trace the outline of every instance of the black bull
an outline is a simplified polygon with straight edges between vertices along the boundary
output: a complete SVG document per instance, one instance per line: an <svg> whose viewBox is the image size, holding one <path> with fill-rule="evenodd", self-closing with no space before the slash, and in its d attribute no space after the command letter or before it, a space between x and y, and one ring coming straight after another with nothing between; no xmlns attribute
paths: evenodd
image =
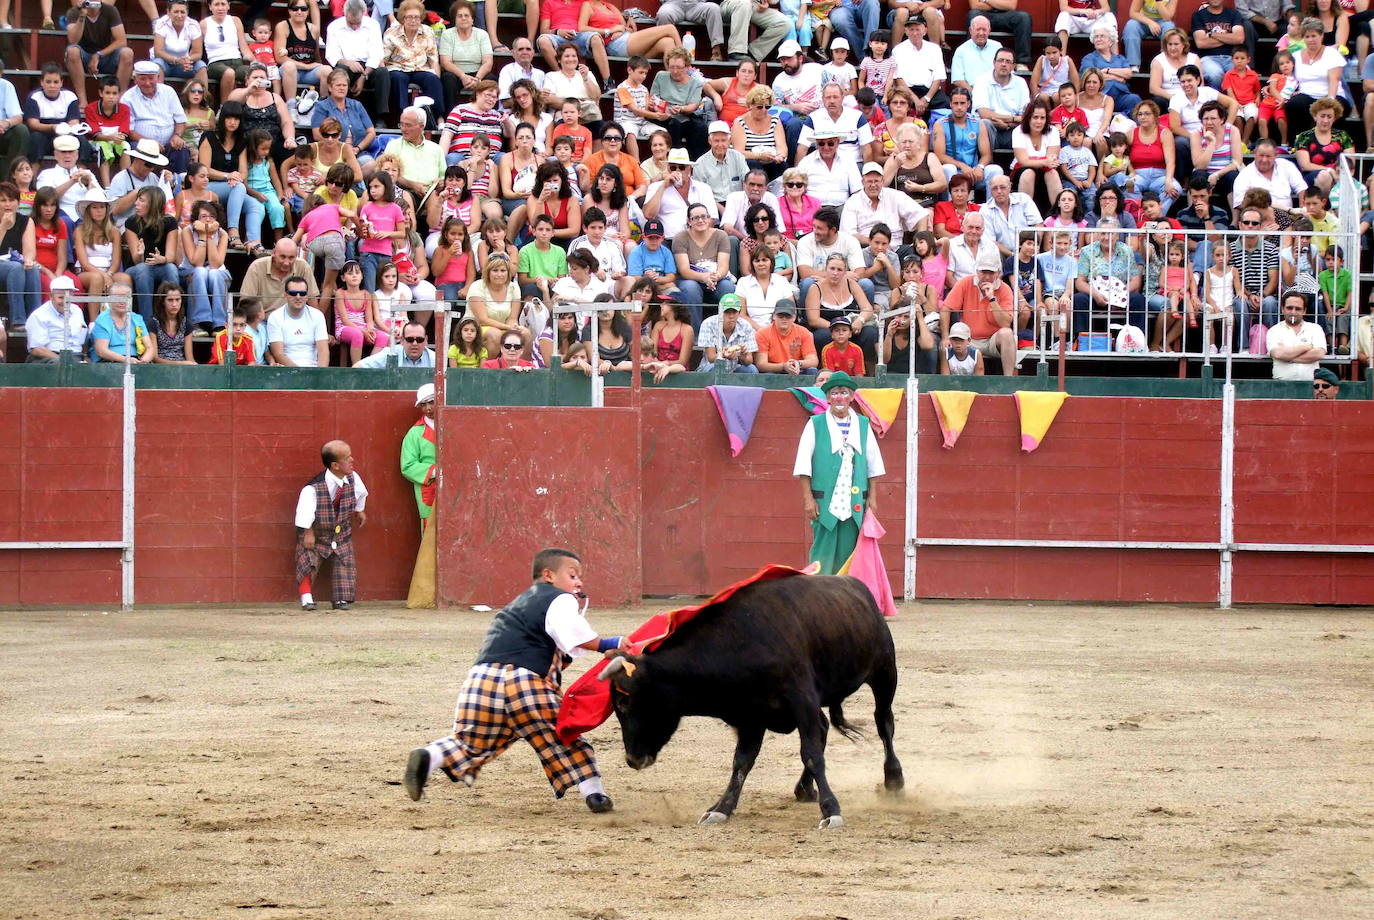
<svg viewBox="0 0 1374 920"><path fill-rule="evenodd" d="M803 771L794 791L798 801L819 801L822 829L842 825L839 805L825 777L824 753L828 724L822 708L829 708L831 724L852 740L858 733L844 718L842 702L862 685L868 683L875 701L875 724L884 747L884 787L894 793L903 787L902 769L893 749L893 705L897 676L893 638L868 589L855 578L844 576L797 576L751 584L723 602L707 608L646 655L623 655L609 663L600 676L613 682L611 695L622 730L628 765L638 770L650 767L685 715L717 717L736 729L737 743L730 782L720 800L701 818L701 824L724 821L734 812L745 780L759 753L765 731L799 734Z"/></svg>

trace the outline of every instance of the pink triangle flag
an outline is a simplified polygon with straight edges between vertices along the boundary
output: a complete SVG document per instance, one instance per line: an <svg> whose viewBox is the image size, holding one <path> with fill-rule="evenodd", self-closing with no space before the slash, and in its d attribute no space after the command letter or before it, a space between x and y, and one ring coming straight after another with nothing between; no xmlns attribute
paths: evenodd
<svg viewBox="0 0 1374 920"><path fill-rule="evenodd" d="M706 388L717 408L727 433L732 457L737 457L748 442L764 390L760 387L720 386L713 385Z"/></svg>

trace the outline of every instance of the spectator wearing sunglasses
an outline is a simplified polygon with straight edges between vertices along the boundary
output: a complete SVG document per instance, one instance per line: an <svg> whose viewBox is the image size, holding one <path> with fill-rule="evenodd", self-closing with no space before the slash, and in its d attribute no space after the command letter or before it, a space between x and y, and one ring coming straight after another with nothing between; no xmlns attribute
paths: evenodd
<svg viewBox="0 0 1374 920"><path fill-rule="evenodd" d="M283 95L287 100L295 98L298 85L322 87L333 70L321 60L320 51L318 6L305 0L288 0L288 19L274 26L273 42L277 59L280 63Z"/></svg>
<svg viewBox="0 0 1374 920"><path fill-rule="evenodd" d="M825 206L842 207L851 196L862 190L862 180L853 159L838 153L843 137L840 131L817 131L814 136L815 149L803 157L797 167L806 177L810 192ZM784 186L789 180L785 176Z"/></svg>
<svg viewBox="0 0 1374 920"><path fill-rule="evenodd" d="M435 357L433 349L429 345L425 326L419 323L409 322L403 327L400 342L374 352L354 364L354 368L375 369L386 368L389 358L394 356L397 367L431 368L435 367Z"/></svg>
<svg viewBox="0 0 1374 920"><path fill-rule="evenodd" d="M1335 400L1339 398L1339 379L1335 373L1325 368L1318 368L1314 371L1313 388L1313 398L1319 400Z"/></svg>
<svg viewBox="0 0 1374 920"><path fill-rule="evenodd" d="M503 335L500 345L500 355L482 363L481 367L485 369L501 369L519 372L527 372L533 370L535 366L533 362L522 356L525 346L523 338L519 332L508 332Z"/></svg>

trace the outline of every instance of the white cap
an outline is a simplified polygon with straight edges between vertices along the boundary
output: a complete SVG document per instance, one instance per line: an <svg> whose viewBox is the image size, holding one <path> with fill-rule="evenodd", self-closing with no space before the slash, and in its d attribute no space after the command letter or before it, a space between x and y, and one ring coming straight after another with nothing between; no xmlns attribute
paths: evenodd
<svg viewBox="0 0 1374 920"><path fill-rule="evenodd" d="M837 49L851 50L850 45L846 38L842 37L835 37L831 43L831 50Z"/></svg>
<svg viewBox="0 0 1374 920"><path fill-rule="evenodd" d="M73 291L76 289L76 285L72 278L65 275L54 277L50 284L50 291L62 290Z"/></svg>
<svg viewBox="0 0 1374 920"><path fill-rule="evenodd" d="M786 40L779 45L777 52L780 59L793 56L801 53L801 48L798 42L794 40Z"/></svg>
<svg viewBox="0 0 1374 920"><path fill-rule="evenodd" d="M1000 273L1002 269L1002 263L996 252L990 251L982 253L978 258L976 265L976 270L981 271L992 271Z"/></svg>
<svg viewBox="0 0 1374 920"><path fill-rule="evenodd" d="M135 63L133 67L133 72L137 74L156 74L160 73L160 69L156 63L151 60L140 60Z"/></svg>
<svg viewBox="0 0 1374 920"><path fill-rule="evenodd" d="M948 335L949 339L958 339L968 341L971 337L971 331L969 326L963 322L956 322L950 328Z"/></svg>
<svg viewBox="0 0 1374 920"><path fill-rule="evenodd" d="M415 398L415 406L419 406L435 399L435 387L433 383L426 383L417 388Z"/></svg>
<svg viewBox="0 0 1374 920"><path fill-rule="evenodd" d="M721 133L729 134L731 130L730 126L723 120L717 120L710 123L708 130L708 134Z"/></svg>
<svg viewBox="0 0 1374 920"><path fill-rule="evenodd" d="M862 169L862 174L865 175L872 173L882 174L884 171L884 167L876 162L867 162Z"/></svg>
<svg viewBox="0 0 1374 920"><path fill-rule="evenodd" d="M78 138L70 135L62 135L54 138L52 144L54 151L77 151L80 147L80 142Z"/></svg>
<svg viewBox="0 0 1374 920"><path fill-rule="evenodd" d="M667 158L667 163L672 164L692 165L693 162L687 149L685 148L672 148Z"/></svg>

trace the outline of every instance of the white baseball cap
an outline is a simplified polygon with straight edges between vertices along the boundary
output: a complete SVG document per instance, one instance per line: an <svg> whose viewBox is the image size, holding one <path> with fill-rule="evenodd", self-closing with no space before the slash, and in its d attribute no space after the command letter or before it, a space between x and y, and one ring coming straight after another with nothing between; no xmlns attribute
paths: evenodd
<svg viewBox="0 0 1374 920"><path fill-rule="evenodd" d="M950 339L971 340L971 331L969 326L963 322L956 322L950 328L948 336Z"/></svg>
<svg viewBox="0 0 1374 920"><path fill-rule="evenodd" d="M801 48L798 42L794 40L786 40L779 45L777 53L780 59L793 56L801 53Z"/></svg>
<svg viewBox="0 0 1374 920"><path fill-rule="evenodd" d="M69 277L63 275L53 278L50 284L50 291L63 290L72 291L76 289L76 283Z"/></svg>
<svg viewBox="0 0 1374 920"><path fill-rule="evenodd" d="M870 162L865 164L862 170L862 174L866 175L872 173L882 174L884 171L884 167L876 162Z"/></svg>
<svg viewBox="0 0 1374 920"><path fill-rule="evenodd" d="M850 44L845 37L835 37L831 43L831 50L838 49L851 50Z"/></svg>
<svg viewBox="0 0 1374 920"><path fill-rule="evenodd" d="M730 126L723 120L717 120L710 123L708 130L708 134L721 133L729 134L731 130Z"/></svg>

